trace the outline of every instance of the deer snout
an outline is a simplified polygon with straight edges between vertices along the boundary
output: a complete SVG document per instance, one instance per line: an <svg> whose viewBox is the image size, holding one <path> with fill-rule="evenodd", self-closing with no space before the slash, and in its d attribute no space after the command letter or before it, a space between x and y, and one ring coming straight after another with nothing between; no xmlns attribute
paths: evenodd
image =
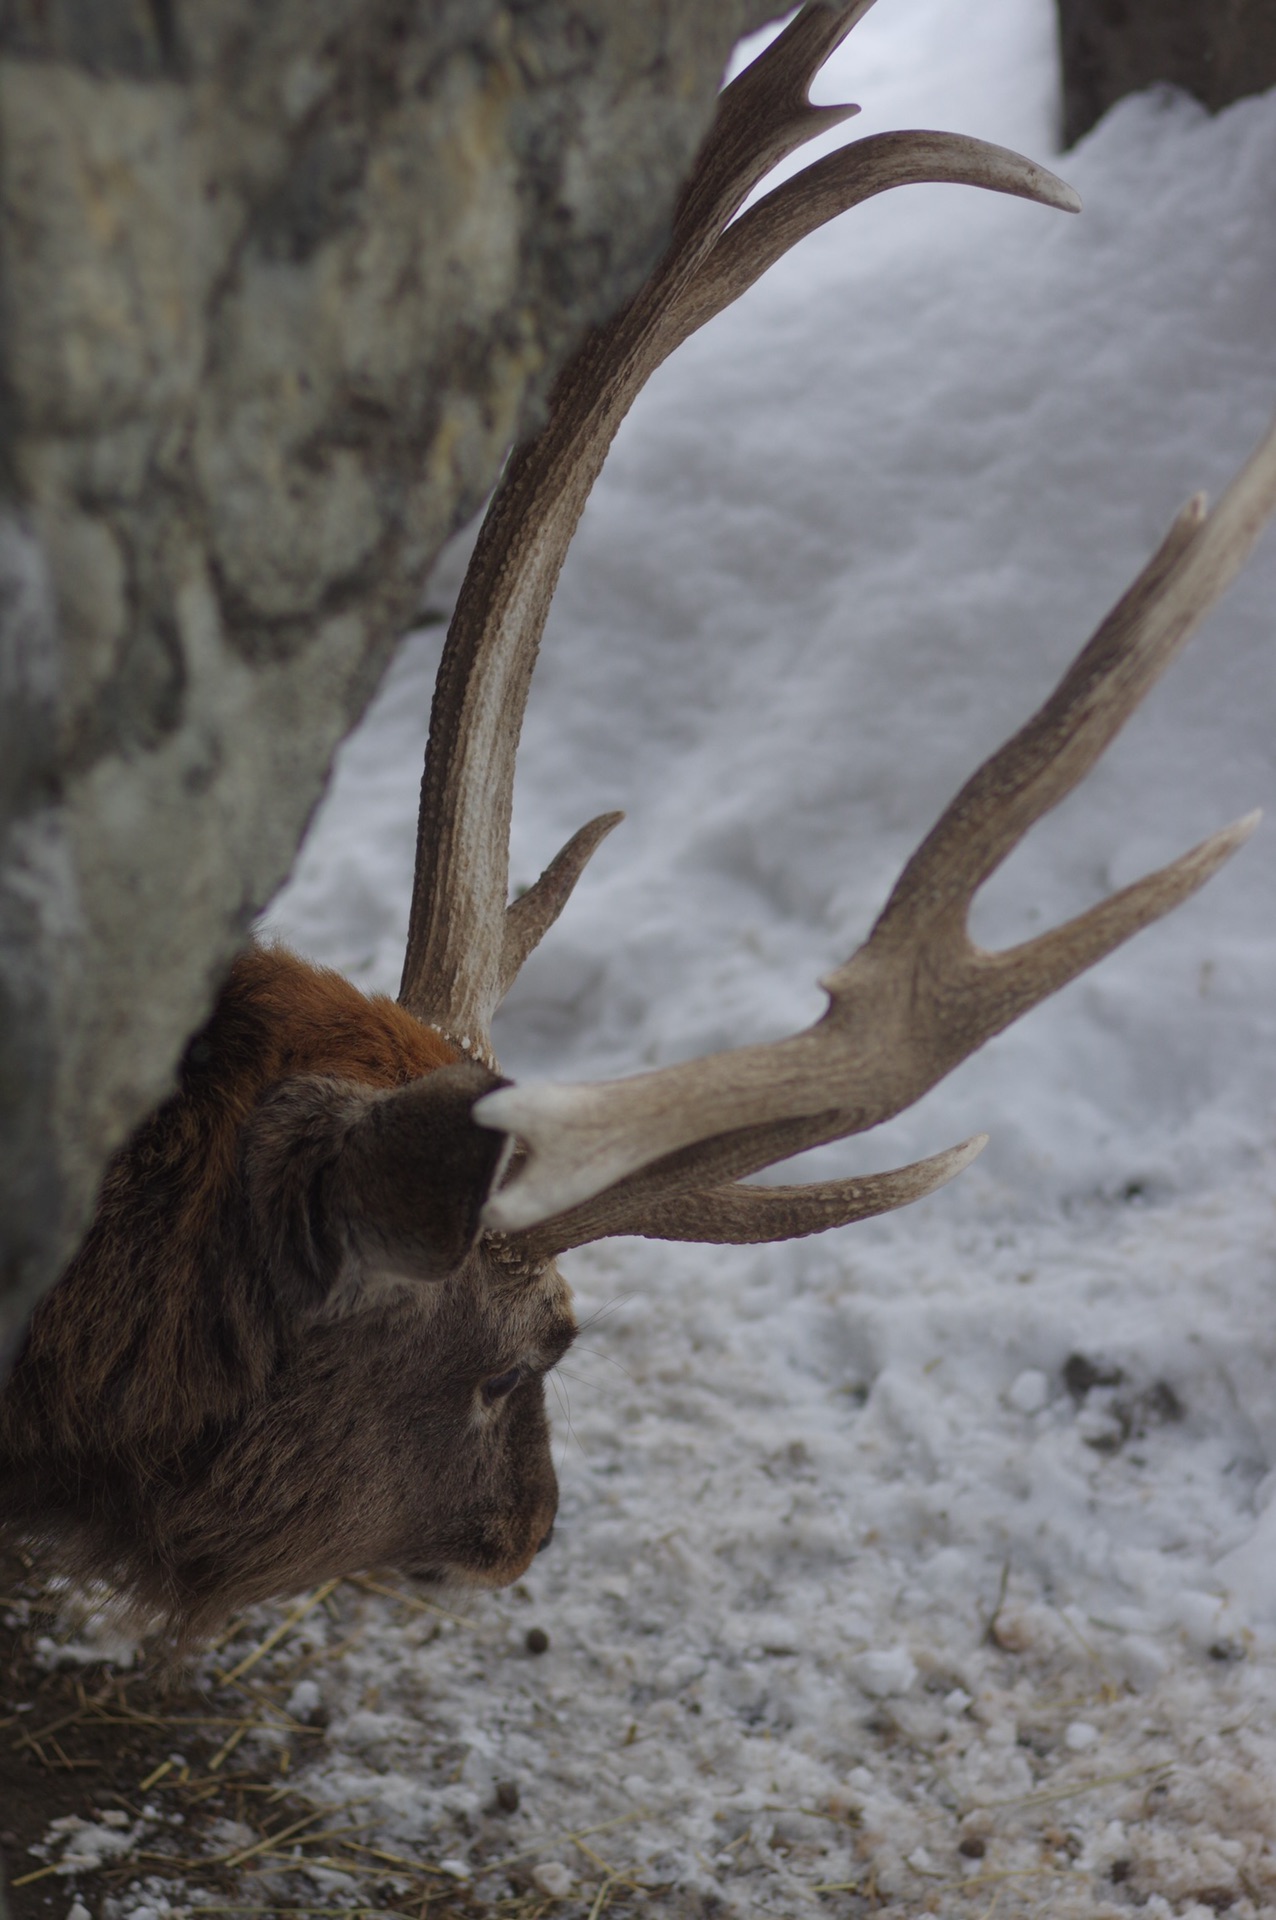
<svg viewBox="0 0 1276 1920"><path fill-rule="evenodd" d="M554 1523L551 1521L550 1525L543 1535L536 1550L538 1554L542 1553L548 1549L552 1542L554 1533Z"/></svg>

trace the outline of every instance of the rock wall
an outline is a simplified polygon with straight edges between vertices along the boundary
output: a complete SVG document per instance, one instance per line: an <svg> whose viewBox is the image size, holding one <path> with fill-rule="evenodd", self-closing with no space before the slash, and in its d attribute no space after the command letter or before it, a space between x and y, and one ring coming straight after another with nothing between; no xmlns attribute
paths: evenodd
<svg viewBox="0 0 1276 1920"><path fill-rule="evenodd" d="M1119 98L1159 81L1179 86L1212 110L1276 84L1276 9L1269 0L1057 0L1064 79L1064 142L1072 146Z"/></svg>
<svg viewBox="0 0 1276 1920"><path fill-rule="evenodd" d="M170 1085L174 1065L251 920L285 875L338 741L362 709L441 542L475 509L579 333L630 292L656 255L735 38L778 11L775 0L130 0L0 0L0 1341L12 1336L82 1230L106 1156Z"/></svg>

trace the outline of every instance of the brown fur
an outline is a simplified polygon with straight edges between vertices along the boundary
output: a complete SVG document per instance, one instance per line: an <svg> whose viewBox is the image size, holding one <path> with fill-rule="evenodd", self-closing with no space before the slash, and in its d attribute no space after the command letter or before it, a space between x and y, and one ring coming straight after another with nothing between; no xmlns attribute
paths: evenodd
<svg viewBox="0 0 1276 1920"><path fill-rule="evenodd" d="M34 1317L25 1348L0 1399L0 1525L40 1534L71 1570L103 1576L185 1634L202 1631L233 1607L379 1561L494 1585L516 1578L551 1527L556 1501L541 1380L573 1338L568 1291L552 1267L536 1272L474 1237L502 1142L468 1120L471 1101L495 1080L396 1005L279 950L255 949L236 962L210 1022L187 1050L177 1091L112 1162L86 1244ZM515 1389L487 1404L482 1384L519 1368L525 1376Z"/></svg>

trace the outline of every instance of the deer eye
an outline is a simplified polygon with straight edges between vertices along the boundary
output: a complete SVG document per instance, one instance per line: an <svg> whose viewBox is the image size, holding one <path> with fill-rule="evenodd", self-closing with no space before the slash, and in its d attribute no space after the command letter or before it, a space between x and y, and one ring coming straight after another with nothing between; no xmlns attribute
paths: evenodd
<svg viewBox="0 0 1276 1920"><path fill-rule="evenodd" d="M520 1383L524 1377L523 1370L518 1366L503 1373L489 1378L482 1383L481 1392L484 1403L489 1405L511 1393Z"/></svg>

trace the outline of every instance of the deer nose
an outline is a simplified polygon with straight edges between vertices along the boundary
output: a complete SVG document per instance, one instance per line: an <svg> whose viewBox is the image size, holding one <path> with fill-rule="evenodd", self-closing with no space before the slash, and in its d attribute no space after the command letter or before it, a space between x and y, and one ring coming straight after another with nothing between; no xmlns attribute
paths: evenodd
<svg viewBox="0 0 1276 1920"><path fill-rule="evenodd" d="M538 1554L544 1552L551 1544L554 1532L554 1526L552 1522L541 1539L539 1544L536 1550Z"/></svg>

